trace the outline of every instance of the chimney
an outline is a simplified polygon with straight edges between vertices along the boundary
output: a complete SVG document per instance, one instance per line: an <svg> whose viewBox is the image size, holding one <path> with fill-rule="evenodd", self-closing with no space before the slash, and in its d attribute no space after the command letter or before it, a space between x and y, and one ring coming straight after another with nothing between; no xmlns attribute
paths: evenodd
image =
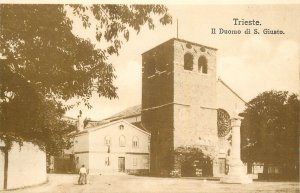
<svg viewBox="0 0 300 193"><path fill-rule="evenodd" d="M82 115L82 111L80 110L79 112L77 124L77 129L79 132L83 131L84 127L84 125Z"/></svg>

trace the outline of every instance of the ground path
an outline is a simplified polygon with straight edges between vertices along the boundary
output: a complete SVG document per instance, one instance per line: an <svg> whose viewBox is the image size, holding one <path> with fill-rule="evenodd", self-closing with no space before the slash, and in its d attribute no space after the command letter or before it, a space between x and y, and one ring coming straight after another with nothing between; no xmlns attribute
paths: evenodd
<svg viewBox="0 0 300 193"><path fill-rule="evenodd" d="M27 188L10 191L3 191L3 193L210 193L208 192L217 193L290 193L299 193L299 182L254 182L251 184L246 185L236 184L222 184L217 181L208 181L196 179L172 178L142 177L127 175L116 175L112 176L108 175L96 176L89 176L87 185L76 185L78 175L56 174L50 174L48 183L38 186Z"/></svg>

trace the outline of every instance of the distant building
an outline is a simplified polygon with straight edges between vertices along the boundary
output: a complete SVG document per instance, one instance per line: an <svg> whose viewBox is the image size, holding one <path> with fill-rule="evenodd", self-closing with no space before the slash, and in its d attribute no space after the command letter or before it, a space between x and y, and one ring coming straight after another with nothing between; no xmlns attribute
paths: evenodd
<svg viewBox="0 0 300 193"><path fill-rule="evenodd" d="M123 172L131 174L148 174L149 172L150 159L149 155L150 147L150 133L141 127L138 127L124 120L120 119L115 121L103 123L99 122L93 126L90 123L85 129L81 129L74 137L74 144L73 151L77 170L83 163L88 169L90 174L99 174L106 173Z"/></svg>

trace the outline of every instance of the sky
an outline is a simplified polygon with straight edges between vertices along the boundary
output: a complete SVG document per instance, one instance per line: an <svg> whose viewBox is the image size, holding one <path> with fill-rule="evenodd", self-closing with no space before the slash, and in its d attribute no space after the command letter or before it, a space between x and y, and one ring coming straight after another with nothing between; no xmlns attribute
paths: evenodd
<svg viewBox="0 0 300 193"><path fill-rule="evenodd" d="M113 114L123 110L128 107L141 104L141 90L142 86L141 61L141 54L146 51L172 38L176 37L176 19L178 19L178 29L179 38L212 47L217 48L217 75L247 102L262 92L272 90L285 90L299 94L299 80L300 4L286 5L217 5L191 4L185 5L173 4L168 4L169 12L173 18L173 24L165 26L157 24L154 30L149 30L145 25L139 34L131 33L129 41L124 44L120 51L119 56L110 56L109 61L115 66L117 78L114 83L118 88L117 93L119 98L112 100L100 98L96 95L91 98L90 103L93 107L89 109L83 105L79 105L66 113L67 116L74 117L78 115L79 110L83 110L83 116L95 120L100 120ZM81 25L77 25L75 20L73 32L81 37L88 38L95 42L92 31L84 31ZM262 24L257 26L241 25L234 25L233 18L258 21ZM241 34L211 34L211 28L216 28L218 33L220 28L234 30L241 30ZM262 34L263 29L276 30L282 30L285 34ZM243 34L247 28L254 30L255 28L259 30L260 34Z"/></svg>

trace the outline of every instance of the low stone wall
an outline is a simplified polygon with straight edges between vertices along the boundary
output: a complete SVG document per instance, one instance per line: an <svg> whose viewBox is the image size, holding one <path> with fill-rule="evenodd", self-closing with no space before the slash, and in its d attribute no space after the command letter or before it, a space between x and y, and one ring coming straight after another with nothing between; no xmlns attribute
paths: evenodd
<svg viewBox="0 0 300 193"><path fill-rule="evenodd" d="M8 164L7 185L7 189L13 189L45 183L47 179L46 166L46 154L42 151L36 146L31 143L24 142L23 146L20 148L18 144L14 142L11 149L8 154ZM1 162L0 166L0 190L4 189L4 167L1 166L4 165L4 154L5 153L1 152L0 157Z"/></svg>

